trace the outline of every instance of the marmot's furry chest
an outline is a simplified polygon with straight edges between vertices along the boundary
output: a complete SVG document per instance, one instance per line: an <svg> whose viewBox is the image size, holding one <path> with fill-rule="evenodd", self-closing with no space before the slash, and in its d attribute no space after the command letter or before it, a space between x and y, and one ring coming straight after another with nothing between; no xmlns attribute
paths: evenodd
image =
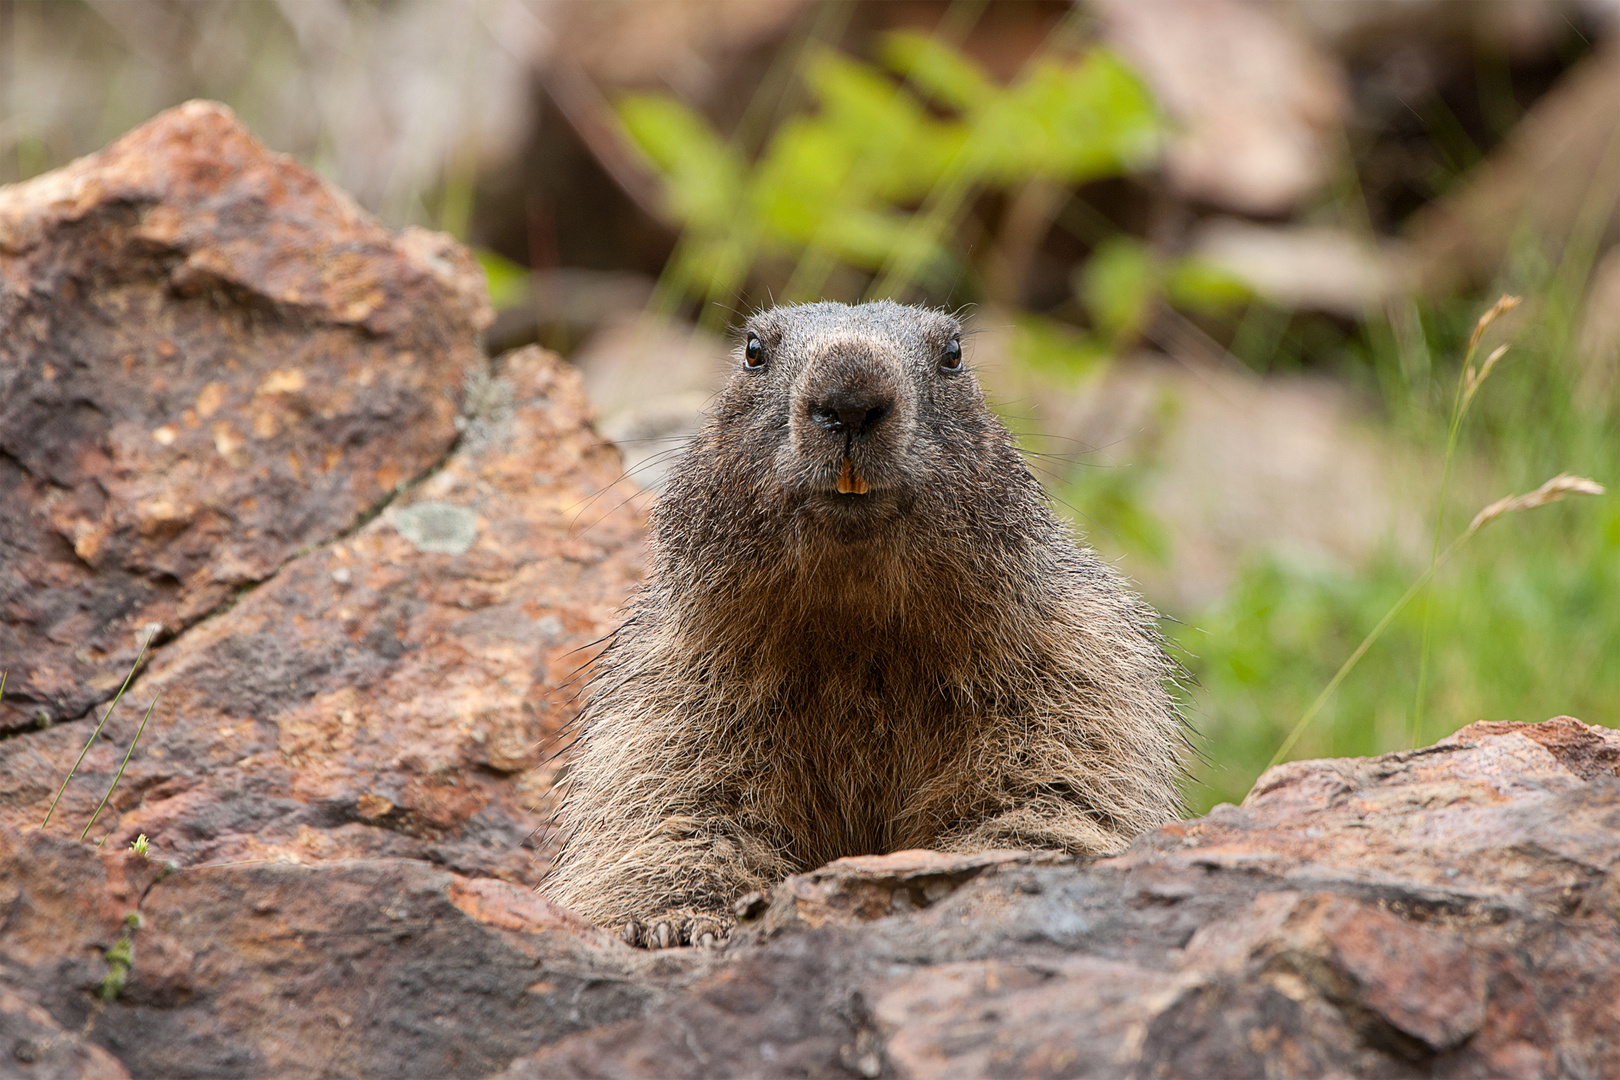
<svg viewBox="0 0 1620 1080"><path fill-rule="evenodd" d="M990 716L960 713L943 687L920 685L915 672L899 679L891 669L886 679L872 675L854 680L848 672L834 674L815 688L795 679L783 686L787 697L769 702L752 717L757 756L746 765L737 790L748 810L778 837L793 863L807 870L839 857L931 846L964 811L965 786L952 779L964 777L985 730L996 725Z"/></svg>

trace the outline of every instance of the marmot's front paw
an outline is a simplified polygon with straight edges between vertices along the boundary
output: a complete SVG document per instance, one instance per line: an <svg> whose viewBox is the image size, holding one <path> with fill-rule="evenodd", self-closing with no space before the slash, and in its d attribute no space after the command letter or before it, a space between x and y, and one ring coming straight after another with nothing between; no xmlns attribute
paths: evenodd
<svg viewBox="0 0 1620 1080"><path fill-rule="evenodd" d="M645 920L629 920L620 928L621 937L631 946L654 949L692 945L709 948L717 947L727 939L735 923L716 914L677 909L658 914Z"/></svg>

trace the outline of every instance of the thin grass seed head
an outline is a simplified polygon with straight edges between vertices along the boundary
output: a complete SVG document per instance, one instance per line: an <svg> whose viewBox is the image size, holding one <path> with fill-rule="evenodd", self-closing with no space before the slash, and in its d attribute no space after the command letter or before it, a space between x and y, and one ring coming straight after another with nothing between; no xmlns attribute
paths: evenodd
<svg viewBox="0 0 1620 1080"><path fill-rule="evenodd" d="M1603 485L1589 479L1574 476L1570 474L1561 474L1551 479L1532 492L1523 495L1506 497L1490 504L1479 512L1470 523L1467 532L1473 533L1503 514L1528 510L1559 501L1570 495L1600 495L1606 493Z"/></svg>
<svg viewBox="0 0 1620 1080"><path fill-rule="evenodd" d="M1465 403L1470 400L1489 375L1496 364L1509 349L1509 345L1505 343L1500 345L1489 354L1484 362L1477 370L1470 364L1466 370L1464 396Z"/></svg>
<svg viewBox="0 0 1620 1080"><path fill-rule="evenodd" d="M1476 347L1485 330L1500 316L1518 306L1521 301L1521 297L1504 294L1485 312L1479 318L1469 340L1468 351L1470 355Z"/></svg>

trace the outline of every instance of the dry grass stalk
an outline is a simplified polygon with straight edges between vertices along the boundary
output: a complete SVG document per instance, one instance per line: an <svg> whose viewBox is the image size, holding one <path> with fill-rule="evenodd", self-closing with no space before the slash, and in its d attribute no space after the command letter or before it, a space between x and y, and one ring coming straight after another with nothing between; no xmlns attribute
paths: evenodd
<svg viewBox="0 0 1620 1080"><path fill-rule="evenodd" d="M1479 387L1489 375L1496 364L1509 348L1508 344L1504 343L1491 352L1478 370L1471 365L1467 369L1465 375L1464 400L1465 404L1472 398Z"/></svg>
<svg viewBox="0 0 1620 1080"><path fill-rule="evenodd" d="M1521 297L1504 294L1479 318L1469 340L1468 350L1470 354L1476 349L1479 341L1486 329L1502 315L1518 306L1521 301Z"/></svg>
<svg viewBox="0 0 1620 1080"><path fill-rule="evenodd" d="M1467 532L1472 533L1503 514L1528 510L1562 500L1568 495L1600 495L1606 493L1603 485L1589 479L1561 473L1531 492L1523 495L1505 497L1483 508L1470 522Z"/></svg>
<svg viewBox="0 0 1620 1080"><path fill-rule="evenodd" d="M1520 297L1504 294L1478 319L1469 341L1454 397L1443 460L1441 483L1437 500L1430 563L1425 579L1432 579L1439 565L1451 474L1460 430L1473 398L1508 348L1508 343L1501 344L1489 354L1484 363L1475 368L1476 351L1484 331L1503 314L1519 305ZM1415 748L1420 740L1432 631L1432 609L1425 604L1419 670L1413 705L1411 745Z"/></svg>
<svg viewBox="0 0 1620 1080"><path fill-rule="evenodd" d="M1267 765L1268 769L1280 763L1300 736L1326 703L1333 692L1398 615L1445 564L1486 524L1505 513L1532 509L1558 501L1575 494L1596 495L1605 493L1604 487L1594 481L1561 473L1527 495L1509 497L1488 506L1477 515L1466 529L1449 544L1366 636L1306 711Z"/></svg>

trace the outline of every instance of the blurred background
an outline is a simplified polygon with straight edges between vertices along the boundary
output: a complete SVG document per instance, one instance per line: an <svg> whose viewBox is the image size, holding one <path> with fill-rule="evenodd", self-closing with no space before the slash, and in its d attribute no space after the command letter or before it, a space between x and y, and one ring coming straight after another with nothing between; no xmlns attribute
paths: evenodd
<svg viewBox="0 0 1620 1080"><path fill-rule="evenodd" d="M1475 719L1541 720L1560 713L1620 724L1620 500L1602 496L1501 516L1423 578L1482 506L1566 472L1614 484L1620 435L1620 0L1090 0L1086 2L771 0L0 0L0 183L32 176L92 151L166 107L199 95L229 103L268 144L314 166L395 227L420 223L455 234L480 254L498 311L492 351L539 340L576 363L631 471L652 490L728 366L729 332L752 307L789 300L892 297L960 309L972 325L968 356L1064 513L1170 617L1166 627L1187 670L1201 753L1188 794L1196 809L1239 799L1366 636L1397 613L1288 749L1288 757L1365 754L1426 744ZM1473 344L1475 322L1503 292L1523 297Z"/></svg>

